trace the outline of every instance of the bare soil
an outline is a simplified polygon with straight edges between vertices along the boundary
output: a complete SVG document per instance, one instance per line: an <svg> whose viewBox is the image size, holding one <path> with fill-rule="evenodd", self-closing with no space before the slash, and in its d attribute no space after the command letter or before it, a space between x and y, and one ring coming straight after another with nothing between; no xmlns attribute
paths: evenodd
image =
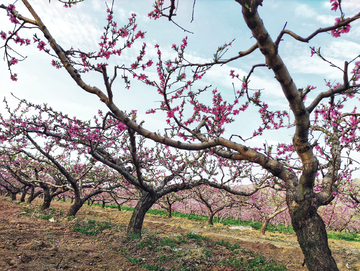
<svg viewBox="0 0 360 271"><path fill-rule="evenodd" d="M220 242L240 245L241 249L236 249L238 253L236 257L242 257L246 262L261 254L266 257L284 265L287 270L308 270L303 264L304 258L297 242L295 234L283 234L267 232L264 237L257 230L230 230L228 226L217 224L210 226L204 221L198 221L174 217L169 219L165 217L147 214L144 224L143 238L139 240L126 238L126 226L131 216L130 212L107 208L83 206L78 213L75 219L68 219L65 215L71 204L56 201L51 203L51 210L39 211L40 200L31 204L11 202L8 198L0 197L0 270L27 270L31 271L44 270L149 270L142 267L138 263L146 263L156 270L173 270L185 265L189 270L197 270L230 271L235 269L222 263L235 255L221 246L215 244ZM340 270L360 270L360 243L335 240L330 239L329 243ZM74 230L74 226L84 229L90 222L101 228L96 236L82 234ZM183 242L189 233L195 233L199 235L208 237L208 241L196 240L189 242ZM159 240L165 236L169 237L169 243L160 245ZM168 256L175 251L179 252L179 257ZM44 219L46 215L54 217L49 220ZM102 223L103 228L96 223ZM158 269L154 268L159 263Z"/></svg>

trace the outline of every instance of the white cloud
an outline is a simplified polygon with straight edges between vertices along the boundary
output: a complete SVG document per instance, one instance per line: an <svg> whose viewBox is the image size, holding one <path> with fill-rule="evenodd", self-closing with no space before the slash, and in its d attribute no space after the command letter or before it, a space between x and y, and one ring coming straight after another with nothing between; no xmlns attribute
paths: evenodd
<svg viewBox="0 0 360 271"><path fill-rule="evenodd" d="M358 12L360 9L360 1L358 0L345 0L347 1L342 1L341 6L342 4L343 9L346 11L348 10L353 12L356 11Z"/></svg>
<svg viewBox="0 0 360 271"><path fill-rule="evenodd" d="M340 59L344 61L346 60L350 60L359 55L360 51L360 44L344 39L340 39L332 42L329 45L325 47L326 53L333 58L335 58Z"/></svg>

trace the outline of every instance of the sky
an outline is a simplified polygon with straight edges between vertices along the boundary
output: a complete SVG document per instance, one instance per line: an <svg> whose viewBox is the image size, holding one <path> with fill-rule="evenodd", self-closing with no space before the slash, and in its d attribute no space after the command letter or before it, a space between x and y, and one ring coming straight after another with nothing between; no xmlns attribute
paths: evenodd
<svg viewBox="0 0 360 271"><path fill-rule="evenodd" d="M138 29L146 32L145 38L123 53L121 57L110 61L109 65L133 64L143 42L147 42L147 57L156 62L157 57L154 45L159 44L165 58L173 55L172 44L180 44L184 37L188 36L188 45L185 56L189 61L202 63L210 61L218 47L235 39L225 58L230 58L251 47L255 42L242 17L240 5L234 1L197 0L194 12L194 21L191 23L193 0L180 0L174 21L193 34L184 31L164 18L156 20L149 19L147 14L152 10L153 0L114 0L114 19L120 25L126 24L132 12L137 14ZM40 52L34 44L26 48L14 46L14 49L28 58L13 67L13 72L18 73L18 82L12 82L5 61L0 62L0 94L7 99L12 107L16 107L17 101L11 94L34 103L46 103L55 109L84 120L92 118L99 110L108 111L98 98L85 92L77 86L64 69L58 70L51 65L52 57ZM317 57L311 55L309 47L321 47L322 54L333 63L342 67L344 62L352 59L360 54L360 22L353 22L350 34L335 39L328 33L320 34L308 43L301 43L288 36L284 36L278 50L299 89L309 85L317 86L314 95L327 89L323 80L342 81L342 73ZM71 47L96 52L107 16L105 2L98 0L86 1L71 8L63 8L63 4L56 1L29 0L33 7L57 41L65 50ZM340 17L338 12L331 11L330 1L312 0L265 0L259 12L266 28L274 41L286 23L286 28L305 38L317 29L333 25L336 17ZM159 106L156 102L162 98L156 95L156 90L133 81L130 91L126 89L119 79L114 85L114 101L121 110L138 110L138 118L145 121L144 127L154 131L165 126L165 119L163 114L145 115L146 110ZM199 85L211 84L213 89L217 88L225 98L233 99L233 82L238 89L242 84L229 76L231 69L242 76L247 75L252 65L264 63L264 58L258 50L252 54L225 65L213 68ZM263 89L263 98L267 100L272 109L288 110L288 105L272 72L265 68L256 69L249 86L254 89ZM251 136L254 129L258 128L259 120L254 109L250 109L239 117L235 123L227 131L225 135L238 134L245 138ZM280 133L276 131L266 133L267 144L275 144L279 141L291 142L292 130ZM360 12L360 0L343 0L343 10L347 18ZM81 76L88 84L96 86L105 91L101 75L96 73ZM0 9L0 30L9 31L12 27L4 9ZM15 6L21 15L31 16L19 0ZM258 138L247 144L263 146L264 138ZM31 37L35 30L28 30L21 35ZM156 69L149 69L150 76L155 76ZM0 0L0 4L10 4L8 0ZM4 113L4 106L0 106L0 113ZM165 0L165 6L169 4L169 0ZM211 99L205 95L203 99ZM0 49L1 56L4 50ZM311 101L312 95L307 100Z"/></svg>

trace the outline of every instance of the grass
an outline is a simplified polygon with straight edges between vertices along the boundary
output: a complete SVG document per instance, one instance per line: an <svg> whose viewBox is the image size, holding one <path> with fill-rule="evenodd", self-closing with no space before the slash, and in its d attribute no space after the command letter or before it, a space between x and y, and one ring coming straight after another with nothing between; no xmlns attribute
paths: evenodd
<svg viewBox="0 0 360 271"><path fill-rule="evenodd" d="M106 229L111 229L112 227L112 225L108 222L107 221L103 222L98 222L95 220L89 220L87 221L82 221L76 222L74 226L73 225L73 230L85 235L89 236L95 236L102 232Z"/></svg>
<svg viewBox="0 0 360 271"><path fill-rule="evenodd" d="M268 261L264 256L260 255L255 257L255 258L248 261L246 261L242 258L240 258L230 257L222 262L224 264L232 267L236 270L257 271L277 271L286 270L286 268L281 264L277 264L272 260Z"/></svg>
<svg viewBox="0 0 360 271"><path fill-rule="evenodd" d="M216 217L215 217L213 221L214 223L218 223L221 219L220 224L229 226L233 225L238 226L250 226L258 231L260 229L262 224L261 222L236 219L227 218L226 220ZM353 233L347 233L343 232L339 233L335 232L328 232L328 238L336 240L343 240L355 242L360 242L360 235ZM275 226L271 225L268 225L266 230L270 232L289 233L295 233L292 226L279 225ZM190 219L207 221L209 216L202 215L192 214L186 214L178 212L172 212L172 216L177 217ZM53 208L51 208L40 212L45 212L38 217L43 219L48 220L53 217L57 211ZM167 211L163 210L151 209L146 213L157 215L167 216ZM36 211L25 206L24 205L24 211L28 214L36 213L34 212ZM122 206L122 210L133 211L135 207ZM108 205L107 203L106 208L112 208L117 209L117 205ZM102 206L102 204L93 203L93 206ZM70 220L76 218L71 216L66 219ZM65 213L63 211L59 211L61 216ZM268 238L269 241L277 241L271 239ZM39 209L41 209L41 205L38 205ZM7 200L4 197L3 200Z"/></svg>
<svg viewBox="0 0 360 271"><path fill-rule="evenodd" d="M236 219L229 218L225 219L214 217L213 222L218 223L225 225L232 226L250 226L255 229L258 230L261 228L262 224L261 222ZM202 221L207 221L209 216L203 215L198 215L193 213L187 214L173 211L171 216L190 219ZM277 231L281 233L295 233L292 226L279 225L275 226L269 225L267 227L267 231L273 232ZM147 213L149 214L167 216L167 211L163 210L154 209L150 209ZM133 211L135 207L122 206L122 210ZM117 205L106 205L107 208L116 208L117 210ZM93 205L97 206L101 206L103 205L94 203Z"/></svg>
<svg viewBox="0 0 360 271"><path fill-rule="evenodd" d="M228 267L232 270L267 270L274 271L286 270L284 266L271 260L267 260L263 255L256 255L237 244L232 244L223 240L220 242L213 242L206 237L195 233L189 233L176 236L162 236L160 237L156 234L148 235L144 234L142 240L132 239L128 239L122 250L116 248L115 251L121 251L122 254L133 263L150 270L207 270L216 267Z"/></svg>
<svg viewBox="0 0 360 271"><path fill-rule="evenodd" d="M203 240L207 240L208 238L204 236L202 236L196 233L191 232L187 234L186 235L187 239L193 239L197 241Z"/></svg>
<svg viewBox="0 0 360 271"><path fill-rule="evenodd" d="M338 233L334 232L329 232L328 234L328 238L336 240L343 240L356 242L360 242L360 236L358 234L350 233L341 233L343 232Z"/></svg>
<svg viewBox="0 0 360 271"><path fill-rule="evenodd" d="M43 214L45 215L40 215L39 218L41 219L48 220L54 217L54 215L50 214Z"/></svg>
<svg viewBox="0 0 360 271"><path fill-rule="evenodd" d="M261 222L236 219L227 218L226 220L216 217L213 220L214 223L218 223L229 226L250 226L258 231L261 228L262 224ZM360 242L360 235L352 233L344 233L328 232L328 238L336 240L343 240L356 242ZM198 215L193 213L187 214L173 211L171 216L177 217L203 221L207 221L209 216L202 215ZM266 231L270 232L289 233L295 233L292 226L287 226L279 224L278 226L268 225ZM163 210L151 209L146 213L157 215L167 216L167 211ZM135 207L122 206L122 210L133 211ZM117 208L117 205L106 205L106 207L111 208ZM93 205L97 205L102 206L99 204L95 204Z"/></svg>

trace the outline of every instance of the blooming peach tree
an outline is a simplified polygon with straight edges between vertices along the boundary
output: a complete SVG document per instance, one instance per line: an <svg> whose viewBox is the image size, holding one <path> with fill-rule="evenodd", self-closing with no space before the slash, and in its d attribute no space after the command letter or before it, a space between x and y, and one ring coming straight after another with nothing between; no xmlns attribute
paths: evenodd
<svg viewBox="0 0 360 271"><path fill-rule="evenodd" d="M46 105L36 105L21 99L17 108L13 110L6 103L9 119L0 114L1 125L0 137L2 144L9 144L14 151L20 152L39 163L43 162L52 166L60 176L60 182L46 182L37 178L32 182L70 190L74 195L75 201L68 214L74 215L85 202L104 192L112 193L114 199L129 199L138 201L127 229L129 234L141 234L142 224L146 213L156 201L167 195L186 189L191 189L204 183L218 188L222 188L234 193L246 196L254 194L263 186L264 181L259 181L251 191L241 191L241 189L233 189L230 184L236 183L240 185L242 177L250 172L250 164L244 164L213 156L209 158L204 150L191 153L178 150L172 151L168 146L157 143L153 146L148 146L145 138L136 134L111 114L103 115L101 111L95 116L93 121L83 121L73 118L54 110ZM131 113L133 121L136 121L136 111ZM221 176L217 171L222 170Z"/></svg>

